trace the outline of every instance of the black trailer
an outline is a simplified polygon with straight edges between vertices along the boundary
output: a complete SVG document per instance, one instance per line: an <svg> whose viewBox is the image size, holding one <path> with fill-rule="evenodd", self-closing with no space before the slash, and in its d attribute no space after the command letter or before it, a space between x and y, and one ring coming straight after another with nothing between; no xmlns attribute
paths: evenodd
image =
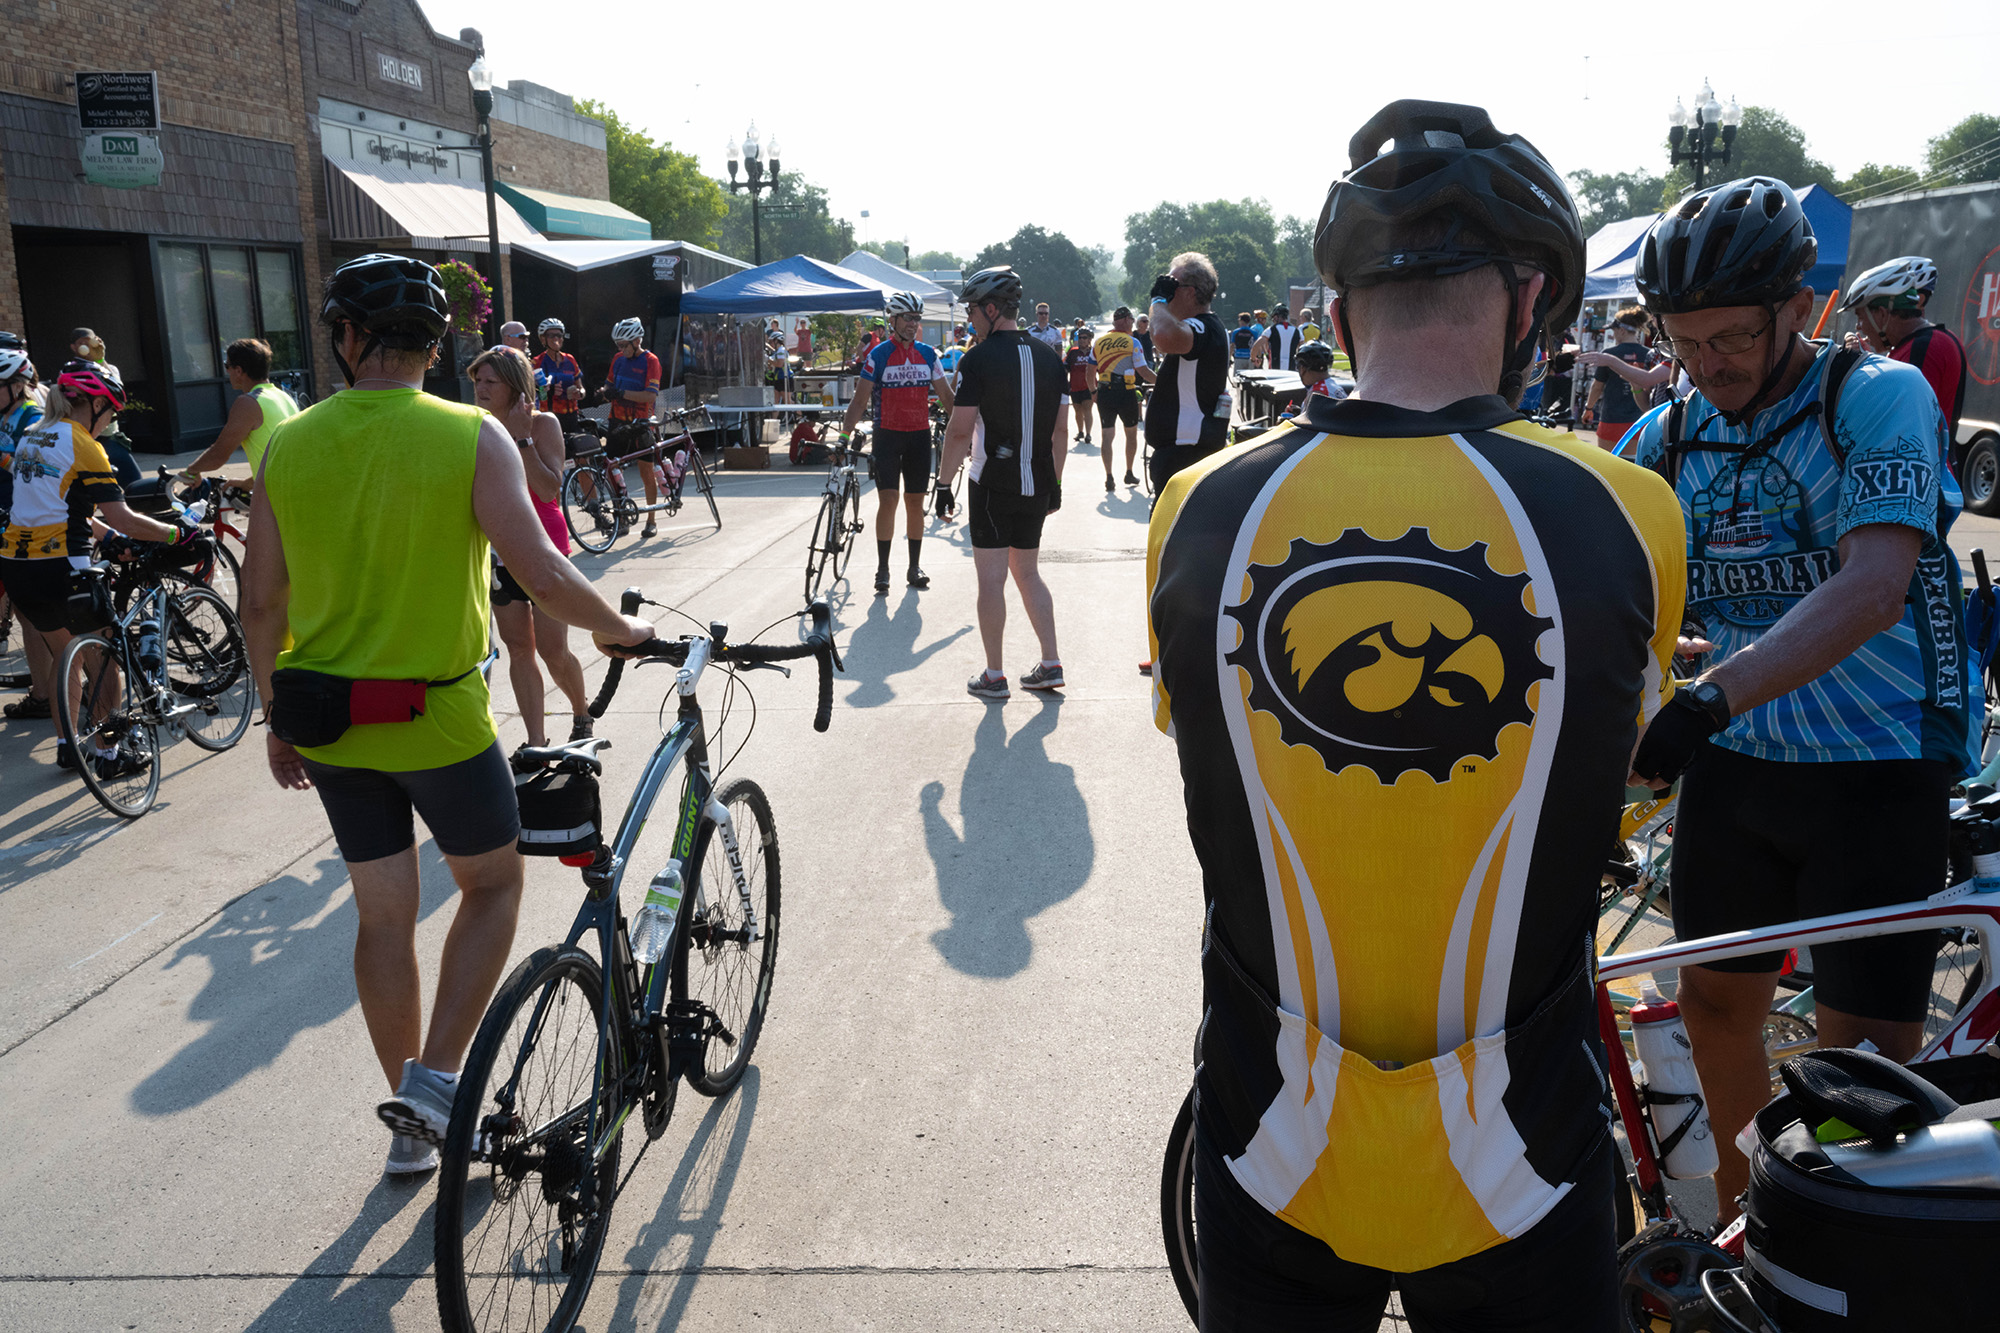
<svg viewBox="0 0 2000 1333"><path fill-rule="evenodd" d="M1930 320L1956 333L1966 350L1967 384L1958 442L1966 447L1961 479L1968 509L1983 514L2000 514L2000 181L1891 196L1859 203L1854 207L1847 268L1848 278L1900 255L1923 255L1938 264L1939 284L1925 312ZM1837 334L1853 329L1852 316L1841 316Z"/></svg>

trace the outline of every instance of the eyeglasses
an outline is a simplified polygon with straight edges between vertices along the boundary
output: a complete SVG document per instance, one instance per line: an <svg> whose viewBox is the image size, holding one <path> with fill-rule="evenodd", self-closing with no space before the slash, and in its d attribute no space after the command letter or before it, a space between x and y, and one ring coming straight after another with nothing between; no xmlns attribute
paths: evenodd
<svg viewBox="0 0 2000 1333"><path fill-rule="evenodd" d="M1774 318L1762 328L1751 332L1738 331L1721 334L1708 339L1666 338L1666 342L1676 359L1685 363L1694 360L1705 346L1719 356L1739 355L1750 350L1760 338L1775 328Z"/></svg>

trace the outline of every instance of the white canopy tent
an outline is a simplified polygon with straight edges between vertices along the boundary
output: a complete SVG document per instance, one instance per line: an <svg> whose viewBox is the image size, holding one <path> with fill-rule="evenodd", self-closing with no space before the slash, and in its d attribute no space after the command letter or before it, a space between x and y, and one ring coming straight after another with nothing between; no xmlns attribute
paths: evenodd
<svg viewBox="0 0 2000 1333"><path fill-rule="evenodd" d="M892 290L913 292L924 300L924 321L949 325L956 317L957 305L950 291L916 273L894 264L869 251L857 250L841 261L839 266L859 274Z"/></svg>

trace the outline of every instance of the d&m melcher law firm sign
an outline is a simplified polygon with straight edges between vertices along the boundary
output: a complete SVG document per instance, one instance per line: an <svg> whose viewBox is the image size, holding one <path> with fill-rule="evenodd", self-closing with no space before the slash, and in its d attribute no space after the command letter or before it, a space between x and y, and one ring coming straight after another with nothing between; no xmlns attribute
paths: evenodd
<svg viewBox="0 0 2000 1333"><path fill-rule="evenodd" d="M157 72L78 72L75 77L78 114L83 137L80 156L87 182L115 188L157 187L165 163L157 135L160 125Z"/></svg>

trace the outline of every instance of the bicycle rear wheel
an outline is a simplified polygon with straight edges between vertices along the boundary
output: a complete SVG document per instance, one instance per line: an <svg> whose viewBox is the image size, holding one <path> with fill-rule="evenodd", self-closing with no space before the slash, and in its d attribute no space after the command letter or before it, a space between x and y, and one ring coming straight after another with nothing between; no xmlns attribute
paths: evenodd
<svg viewBox="0 0 2000 1333"><path fill-rule="evenodd" d="M27 689L32 682L25 651L26 637L29 630L23 618L14 610L10 598L0 591L0 688L13 689Z"/></svg>
<svg viewBox="0 0 2000 1333"><path fill-rule="evenodd" d="M597 554L609 549L621 534L620 517L606 471L594 465L575 467L564 480L560 498L565 520L573 539L585 551Z"/></svg>
<svg viewBox="0 0 2000 1333"><path fill-rule="evenodd" d="M210 589L200 586L172 593L166 600L163 635L168 685L177 700L195 705L193 711L181 715L180 722L190 741L202 749L220 752L236 745L249 728L255 698L242 627L222 596Z"/></svg>
<svg viewBox="0 0 2000 1333"><path fill-rule="evenodd" d="M147 812L156 800L160 779L157 726L131 702L117 648L103 637L87 635L70 640L59 662L56 677L56 704L61 736L69 742L87 789L108 809L124 818L135 819Z"/></svg>
<svg viewBox="0 0 2000 1333"><path fill-rule="evenodd" d="M213 542L215 558L206 585L221 598L232 613L240 612L241 582L240 564L236 555L224 544L219 536L215 536Z"/></svg>
<svg viewBox="0 0 2000 1333"><path fill-rule="evenodd" d="M1935 1039L1978 992L1984 981L1987 964L1976 932L1960 927L1947 927L1939 932L1939 950L1935 961L1923 1036L1926 1044Z"/></svg>
<svg viewBox="0 0 2000 1333"><path fill-rule="evenodd" d="M624 1066L618 1040L608 1040L600 1022L602 978L596 961L581 949L562 947L540 949L514 969L487 1010L461 1075L454 1113L441 1153L434 1227L434 1253L440 1322L446 1333L565 1333L577 1319L595 1277L616 1189L621 1140L613 1138L592 1172L589 1136L594 1076L603 1052L603 1092L597 1119L600 1136L614 1111ZM585 1208L581 1188L587 1177L594 1181L592 1205Z"/></svg>
<svg viewBox="0 0 2000 1333"><path fill-rule="evenodd" d="M699 447L689 449L690 471L700 492L705 500L715 527L718 532L723 524L716 501L712 477L702 459Z"/></svg>
<svg viewBox="0 0 2000 1333"><path fill-rule="evenodd" d="M1194 1164L1195 1150L1194 1093L1191 1087L1182 1103L1168 1135L1162 1167L1160 1188L1162 1232L1169 1270L1191 1321L1199 1322L1196 1238L1194 1215Z"/></svg>
<svg viewBox="0 0 2000 1333"><path fill-rule="evenodd" d="M696 1000L712 1011L711 1028L700 1065L689 1067L688 1081L696 1091L713 1098L728 1092L740 1081L756 1043L766 1014L775 967L780 918L780 868L778 844L768 798L753 781L739 778L725 785L715 797L731 814L746 891L739 891L727 849L719 845L720 829L712 831L683 914L687 928L677 935L671 980L675 1001Z"/></svg>
<svg viewBox="0 0 2000 1333"><path fill-rule="evenodd" d="M809 603L816 597L827 574L831 571L837 580L837 557L840 541L840 515L838 497L826 496L823 500L815 522L809 547L805 575L805 598Z"/></svg>
<svg viewBox="0 0 2000 1333"><path fill-rule="evenodd" d="M842 566L846 567L851 561L853 547L858 535L863 529L861 513L861 491L858 473L851 472L847 479L844 495L844 505L843 526L844 530Z"/></svg>

